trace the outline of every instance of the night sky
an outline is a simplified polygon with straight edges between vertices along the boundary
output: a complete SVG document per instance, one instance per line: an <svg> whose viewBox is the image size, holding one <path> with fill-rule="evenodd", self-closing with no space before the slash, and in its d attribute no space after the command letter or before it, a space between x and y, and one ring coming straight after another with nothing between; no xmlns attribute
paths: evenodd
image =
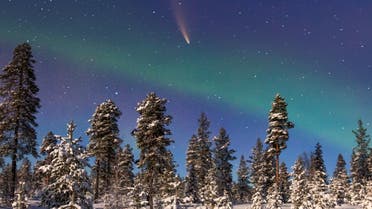
<svg viewBox="0 0 372 209"><path fill-rule="evenodd" d="M65 124L73 119L78 125L76 136L82 136L86 144L89 138L84 133L89 126L88 121L98 104L110 98L118 105L123 114L120 120L121 136L125 142L135 146L135 139L129 134L135 128L138 115L134 108L151 90L169 100L167 113L173 116L171 128L175 142L171 148L179 165L178 170L181 175L185 175L184 160L188 141L197 128L197 120L203 110L211 121L212 135L217 135L219 127L225 127L230 136L237 158L243 153L247 158L258 137L266 138L267 118L275 94L280 93L288 103L289 118L297 126L289 131L290 137L287 149L283 151L281 157L290 168L299 154L312 151L317 141L322 144L328 172L333 172L338 152L342 153L349 163L354 137L351 131L356 128L358 119L362 119L369 130L372 117L372 1L331 0L327 1L314 0L280 1L233 0L229 1L215 0L143 0L91 1L51 0L44 1L26 0L0 1L0 66L4 66L10 61L13 48L18 44L26 41L31 43L36 63L35 68L42 106L38 115L38 144L49 130L61 135L65 134Z"/></svg>

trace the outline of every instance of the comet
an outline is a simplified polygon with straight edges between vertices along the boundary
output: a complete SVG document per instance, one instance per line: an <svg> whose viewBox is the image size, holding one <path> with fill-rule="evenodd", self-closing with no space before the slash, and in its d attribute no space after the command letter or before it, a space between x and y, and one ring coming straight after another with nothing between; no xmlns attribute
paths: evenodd
<svg viewBox="0 0 372 209"><path fill-rule="evenodd" d="M184 17L183 11L182 8L182 1L172 0L172 5L174 13L179 30L181 33L186 43L190 45L191 42L189 33L188 33L186 21Z"/></svg>

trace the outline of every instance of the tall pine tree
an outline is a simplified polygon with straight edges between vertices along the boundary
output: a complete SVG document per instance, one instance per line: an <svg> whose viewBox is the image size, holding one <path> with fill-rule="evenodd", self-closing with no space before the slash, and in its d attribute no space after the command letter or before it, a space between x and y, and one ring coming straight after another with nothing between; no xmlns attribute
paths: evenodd
<svg viewBox="0 0 372 209"><path fill-rule="evenodd" d="M31 46L27 43L18 45L14 50L12 60L3 70L3 72L0 76L0 95L2 98L2 102L0 105L0 148L2 156L9 156L11 159L11 169L12 173L10 193L13 199L17 182L17 178L16 174L17 170L17 162L22 159L26 155L30 154L35 157L39 157L36 150L36 133L35 128L38 126L35 115L40 107L40 101L37 95L39 89L35 83L36 79L34 72L33 65L35 62L32 55Z"/></svg>
<svg viewBox="0 0 372 209"><path fill-rule="evenodd" d="M229 163L237 158L232 155L235 153L235 150L229 148L230 144L230 140L224 128L221 128L218 136L214 138L215 145L214 156L215 164L217 168L216 177L217 177L218 191L217 191L220 196L224 195L225 190L231 199L232 189L232 165L233 164Z"/></svg>
<svg viewBox="0 0 372 209"><path fill-rule="evenodd" d="M87 133L90 138L88 146L88 151L91 156L95 157L95 190L94 194L96 200L100 195L99 191L104 191L105 193L109 193L110 186L112 185L111 179L113 179L113 167L112 162L114 162L119 148L122 141L119 137L119 130L117 122L119 117L121 116L121 112L112 100L108 100L98 105L92 117L89 121L92 127L88 129ZM102 179L103 187L100 186Z"/></svg>
<svg viewBox="0 0 372 209"><path fill-rule="evenodd" d="M174 167L172 156L172 153L166 148L174 142L169 137L171 131L165 126L169 126L171 122L171 116L165 114L167 100L160 98L154 93L149 93L145 100L144 100L138 104L136 110L140 115L137 121L137 126L132 133L137 141L137 145L140 151L140 156L137 164L140 170L139 176L140 176L144 192L147 193L150 209L157 207L153 204L160 198L158 191L164 181L165 175L173 171Z"/></svg>
<svg viewBox="0 0 372 209"><path fill-rule="evenodd" d="M277 94L274 99L269 115L269 125L267 131L267 136L265 142L269 146L267 151L269 155L275 157L275 168L276 172L275 179L276 184L279 185L279 158L281 151L287 147L286 143L289 137L288 134L288 129L295 127L292 122L288 121L287 104L284 99L284 98Z"/></svg>
<svg viewBox="0 0 372 209"><path fill-rule="evenodd" d="M196 174L198 185L198 191L200 191L202 187L204 187L205 183L206 183L205 179L208 174L209 169L210 170L212 163L212 159L211 142L209 138L210 133L209 129L210 123L205 113L201 113L201 115L199 119L198 120L199 126L197 132L197 156L194 168L196 172Z"/></svg>

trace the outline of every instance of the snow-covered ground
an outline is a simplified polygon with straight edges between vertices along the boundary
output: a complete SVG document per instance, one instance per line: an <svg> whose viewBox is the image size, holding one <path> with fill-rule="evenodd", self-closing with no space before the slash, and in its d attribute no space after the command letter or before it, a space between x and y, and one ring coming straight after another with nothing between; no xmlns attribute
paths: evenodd
<svg viewBox="0 0 372 209"><path fill-rule="evenodd" d="M30 202L30 209L45 209L47 208L38 207L40 201L32 200ZM362 209L361 207L346 205L342 205L344 206L337 206L336 209ZM236 205L232 208L237 209L250 209L250 205L248 204L244 204L242 205ZM103 203L99 203L94 205L94 209L103 209ZM290 205L289 204L282 206L282 209L290 209ZM8 208L0 207L0 209L10 209ZM193 207L189 207L188 209L194 209Z"/></svg>

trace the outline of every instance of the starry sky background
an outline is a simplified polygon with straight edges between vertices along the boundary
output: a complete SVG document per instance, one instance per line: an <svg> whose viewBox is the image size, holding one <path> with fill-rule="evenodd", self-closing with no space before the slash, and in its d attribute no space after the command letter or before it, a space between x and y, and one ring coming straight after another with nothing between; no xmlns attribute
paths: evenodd
<svg viewBox="0 0 372 209"><path fill-rule="evenodd" d="M280 155L290 168L300 153L312 151L317 141L322 144L328 173L332 173L336 163L337 154L341 152L349 163L354 140L352 130L356 128L358 119L362 119L370 129L372 100L372 1L313 0L282 1L234 0L230 1L214 0L145 0L106 1L92 0L88 1L54 0L39 1L33 0L0 1L0 65L4 66L10 61L13 48L18 44L27 41L33 46L33 53L36 60L35 68L42 106L38 115L38 144L49 130L61 135L65 134L65 124L72 119L78 124L77 136L82 136L86 144L89 138L84 133L89 126L88 121L98 104L109 98L116 102L123 114L119 122L123 142L135 146L135 139L129 134L135 126L138 115L134 108L151 90L169 100L167 113L173 116L171 128L175 142L172 147L180 175L185 176L184 160L188 141L197 128L197 119L203 110L211 121L212 135L217 135L219 127L226 127L238 158L243 153L247 158L258 137L265 138L268 112L275 94L279 93L286 98L290 120L297 126L290 131L290 137L287 149ZM190 44L184 39L188 36Z"/></svg>

